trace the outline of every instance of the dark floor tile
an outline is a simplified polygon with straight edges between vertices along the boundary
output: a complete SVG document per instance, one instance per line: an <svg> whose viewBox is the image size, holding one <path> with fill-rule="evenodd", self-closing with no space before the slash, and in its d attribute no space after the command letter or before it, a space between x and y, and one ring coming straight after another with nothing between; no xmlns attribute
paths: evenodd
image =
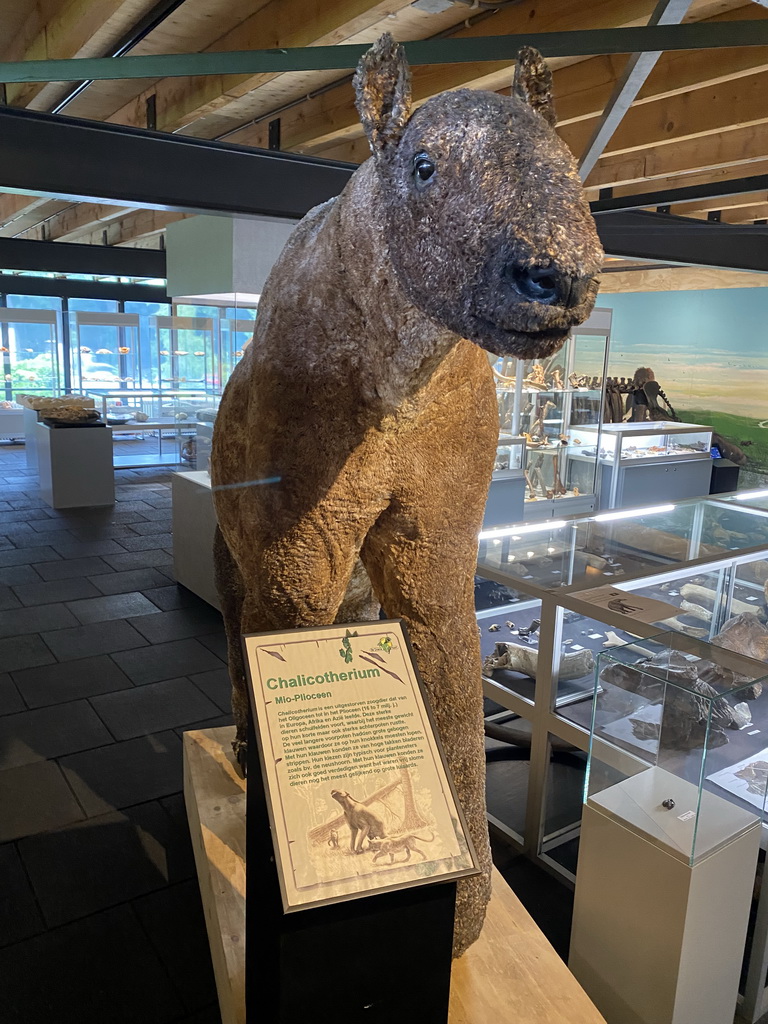
<svg viewBox="0 0 768 1024"><path fill-rule="evenodd" d="M233 726L234 722L232 711L179 726L175 730L179 736L183 736L183 732L212 729Z"/></svg>
<svg viewBox="0 0 768 1024"><path fill-rule="evenodd" d="M118 740L122 740L145 735L181 726L215 716L218 708L186 678L177 678L120 691L93 698L91 704L97 713Z"/></svg>
<svg viewBox="0 0 768 1024"><path fill-rule="evenodd" d="M43 520L48 518L48 509L42 509L15 510L11 509L2 511L2 521L5 526L14 523L27 523L33 520ZM153 515L157 510L151 509Z"/></svg>
<svg viewBox="0 0 768 1024"><path fill-rule="evenodd" d="M0 586L0 611L5 611L10 609L19 608L21 604L17 596L12 592L8 586Z"/></svg>
<svg viewBox="0 0 768 1024"><path fill-rule="evenodd" d="M102 623L97 623L43 633L42 637L59 661L67 661L79 658L86 652L92 655L126 651L139 647L146 646L148 642L127 622L118 620Z"/></svg>
<svg viewBox="0 0 768 1024"><path fill-rule="evenodd" d="M182 750L180 738L172 730L162 733L122 742L63 758L60 764L71 786L88 815L93 816L176 793L182 789Z"/></svg>
<svg viewBox="0 0 768 1024"><path fill-rule="evenodd" d="M131 526L123 524L79 524L72 527L70 531L73 538L82 542L112 540L119 540L121 547L123 538L135 538L136 534L132 530Z"/></svg>
<svg viewBox="0 0 768 1024"><path fill-rule="evenodd" d="M81 700L66 704L21 712L0 718L0 772L28 764L69 754L108 743L112 738L102 722L87 701Z"/></svg>
<svg viewBox="0 0 768 1024"><path fill-rule="evenodd" d="M163 579L163 585L155 588L142 591L147 598L164 611L177 610L177 609L194 607L201 603L201 599L179 584L167 585L167 579Z"/></svg>
<svg viewBox="0 0 768 1024"><path fill-rule="evenodd" d="M45 545L11 549L0 551L0 567L23 565L29 565L40 562L46 562L59 558L58 554L50 545Z"/></svg>
<svg viewBox="0 0 768 1024"><path fill-rule="evenodd" d="M165 507L155 508L148 506L142 514L146 521L159 521L168 520L171 512L171 508Z"/></svg>
<svg viewBox="0 0 768 1024"><path fill-rule="evenodd" d="M191 880L159 890L134 902L134 910L187 1007L191 1011L210 1006L216 999L216 991L204 916L197 881Z"/></svg>
<svg viewBox="0 0 768 1024"><path fill-rule="evenodd" d="M211 700L223 711L229 711L231 706L231 684L228 671L225 666L211 671L189 675L190 680Z"/></svg>
<svg viewBox="0 0 768 1024"><path fill-rule="evenodd" d="M19 498L8 498L8 503L12 509L17 510L44 509L48 506L41 498L17 497Z"/></svg>
<svg viewBox="0 0 768 1024"><path fill-rule="evenodd" d="M226 662L228 657L227 650L227 640L222 626L221 631L198 637L201 643L218 656L221 660Z"/></svg>
<svg viewBox="0 0 768 1024"><path fill-rule="evenodd" d="M183 609L147 616L134 617L129 622L153 643L161 643L210 633L221 626L222 622L220 614L209 606L203 605L195 608Z"/></svg>
<svg viewBox="0 0 768 1024"><path fill-rule="evenodd" d="M165 488L162 493L148 494L143 500L148 504L158 509L170 509L172 506L172 499Z"/></svg>
<svg viewBox="0 0 768 1024"><path fill-rule="evenodd" d="M13 672L13 681L29 707L34 708L63 703L131 687L131 681L107 655L82 659Z"/></svg>
<svg viewBox="0 0 768 1024"><path fill-rule="evenodd" d="M48 630L57 630L76 625L78 621L74 616L64 605L59 603L42 605L34 607L26 607L5 611L0 617L0 638L12 637L41 632Z"/></svg>
<svg viewBox="0 0 768 1024"><path fill-rule="evenodd" d="M0 715L6 715L20 712L26 709L24 701L12 678L6 673L0 673Z"/></svg>
<svg viewBox="0 0 768 1024"><path fill-rule="evenodd" d="M0 974L3 978L3 1024L41 1024L54 1020L59 1024L132 1024L169 1024L183 1013L184 1007L130 906L124 904L0 951Z"/></svg>
<svg viewBox="0 0 768 1024"><path fill-rule="evenodd" d="M89 577L89 581L102 593L108 595L144 590L166 585L168 581L166 577L155 568L146 568L119 572L111 572L101 575Z"/></svg>
<svg viewBox="0 0 768 1024"><path fill-rule="evenodd" d="M154 535L166 533L170 534L172 529L172 519L169 517L153 521L139 522L132 524L131 529L137 534L144 536Z"/></svg>
<svg viewBox="0 0 768 1024"><path fill-rule="evenodd" d="M13 550L17 546L14 541L13 537L9 535L0 535L0 551L9 550Z"/></svg>
<svg viewBox="0 0 768 1024"><path fill-rule="evenodd" d="M146 614L159 614L155 605L139 593L134 592L117 594L110 596L99 596L89 599L68 603L67 607L81 623L86 624L118 619L123 619L133 616L142 616Z"/></svg>
<svg viewBox="0 0 768 1024"><path fill-rule="evenodd" d="M222 1024L222 1019L217 1001L188 1015L183 1017L179 1024Z"/></svg>
<svg viewBox="0 0 768 1024"><path fill-rule="evenodd" d="M171 533L163 533L154 535L126 537L121 539L122 546L130 551L144 551L159 548L167 548L172 547L173 541Z"/></svg>
<svg viewBox="0 0 768 1024"><path fill-rule="evenodd" d="M26 531L12 530L8 529L4 535L17 549L49 546L53 547L53 538L66 538L70 541L74 540L73 535L67 530L50 533L37 533L30 530Z"/></svg>
<svg viewBox="0 0 768 1024"><path fill-rule="evenodd" d="M50 664L56 660L49 648L37 635L27 635L23 636L0 639L0 666L8 672L31 667Z"/></svg>
<svg viewBox="0 0 768 1024"><path fill-rule="evenodd" d="M105 555L104 560L116 571L154 567L165 565L171 565L174 557L161 548L147 551L127 552L120 554Z"/></svg>
<svg viewBox="0 0 768 1024"><path fill-rule="evenodd" d="M190 877L193 872L193 864L187 847L174 822L157 801L90 818L76 825L21 840L18 849L48 927L56 927Z"/></svg>
<svg viewBox="0 0 768 1024"><path fill-rule="evenodd" d="M21 941L39 933L44 929L44 924L33 893L15 846L9 842L0 847L0 946L10 945Z"/></svg>
<svg viewBox="0 0 768 1024"><path fill-rule="evenodd" d="M69 529L69 522L65 519L53 519L46 517L46 518L32 521L26 525L26 529L44 534L51 534L59 532L67 533Z"/></svg>
<svg viewBox="0 0 768 1024"><path fill-rule="evenodd" d="M83 811L74 796L57 764L52 761L42 761L21 767L0 772L0 843L67 825L84 817Z"/></svg>
<svg viewBox="0 0 768 1024"><path fill-rule="evenodd" d="M152 646L151 648L117 653L112 656L115 661L136 685L142 685L195 672L208 671L222 666L221 661L211 652L194 639Z"/></svg>
<svg viewBox="0 0 768 1024"><path fill-rule="evenodd" d="M115 513L120 512L138 512L145 516L147 512L155 512L154 506L149 505L142 501L138 500L118 500L115 506Z"/></svg>
<svg viewBox="0 0 768 1024"><path fill-rule="evenodd" d="M73 539L65 541L56 539L58 535L54 535L50 542L50 546L64 558L75 558L115 554L125 551L116 540L108 539L89 540L85 541Z"/></svg>
<svg viewBox="0 0 768 1024"><path fill-rule="evenodd" d="M0 585L7 586L14 586L18 584L34 582L40 582L41 577L36 571L35 566L25 565L20 565L8 567L0 568Z"/></svg>
<svg viewBox="0 0 768 1024"><path fill-rule="evenodd" d="M0 512L0 535L14 535L18 536L23 534L31 537L36 535L30 525L22 521L7 520L8 513L4 512ZM50 522L47 518L43 522Z"/></svg>
<svg viewBox="0 0 768 1024"><path fill-rule="evenodd" d="M23 584L14 587L14 592L23 605L30 606L78 600L93 597L98 597L100 592L90 583L84 579L76 577L67 579Z"/></svg>
<svg viewBox="0 0 768 1024"><path fill-rule="evenodd" d="M125 510L121 504L116 506L112 521L116 524L135 524L142 523L146 521L141 512ZM152 509L153 513L156 510Z"/></svg>
<svg viewBox="0 0 768 1024"><path fill-rule="evenodd" d="M98 557L82 557L84 558L63 559L59 561L44 562L35 566L36 570L44 580L54 580L103 574L109 572L111 567Z"/></svg>

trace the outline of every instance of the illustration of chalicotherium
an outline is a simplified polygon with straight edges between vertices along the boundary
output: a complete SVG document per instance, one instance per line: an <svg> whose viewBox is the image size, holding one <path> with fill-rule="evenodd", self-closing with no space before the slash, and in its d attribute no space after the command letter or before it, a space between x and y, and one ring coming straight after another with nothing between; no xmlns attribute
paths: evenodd
<svg viewBox="0 0 768 1024"><path fill-rule="evenodd" d="M331 793L332 798L339 803L343 811L346 823L350 830L351 836L350 848L352 853L362 853L366 839L384 838L386 834L383 823L366 805L355 799L347 792L333 789Z"/></svg>
<svg viewBox="0 0 768 1024"><path fill-rule="evenodd" d="M228 636L239 759L246 743L247 704L240 639L242 633L375 619L380 605L387 617L405 620L483 873L459 882L454 950L457 956L479 935L490 890L490 859L485 812L483 728L479 646L473 606L473 567L498 436L498 415L492 375L485 352L542 359L558 350L571 327L585 320L594 304L602 253L573 159L554 131L550 73L537 51L526 49L519 54L511 96L464 89L435 96L412 113L409 69L401 48L386 34L363 56L355 77L358 110L373 154L353 175L341 195L312 210L295 229L263 288L254 338L227 384L215 425L211 471L219 529L216 544L217 577Z"/></svg>

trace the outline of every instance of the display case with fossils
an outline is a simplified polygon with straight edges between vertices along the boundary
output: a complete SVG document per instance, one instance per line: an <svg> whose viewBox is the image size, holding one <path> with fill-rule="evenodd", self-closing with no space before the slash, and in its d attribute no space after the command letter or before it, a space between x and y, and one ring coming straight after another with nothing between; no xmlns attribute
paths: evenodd
<svg viewBox="0 0 768 1024"><path fill-rule="evenodd" d="M572 434L585 456L598 460L600 508L624 507L644 500L648 493L663 493L667 499L681 499L709 493L711 463L712 429L706 426L669 421L656 421L644 423L618 423L586 424L573 429Z"/></svg>
<svg viewBox="0 0 768 1024"><path fill-rule="evenodd" d="M577 514L594 508L596 469L596 453L590 457L584 454L581 442L574 433L574 426L600 423L604 399L605 369L611 318L611 310L595 310L585 325L573 330L562 349L546 361L516 360L504 356L494 363L501 433L525 437L525 519L564 514Z"/></svg>
<svg viewBox="0 0 768 1024"><path fill-rule="evenodd" d="M547 862L562 869L566 861L557 860L577 833L581 810L578 786L574 786L571 829L561 827L557 836L549 829L547 784L550 776L547 741L586 752L592 713L595 665L601 653L630 642L643 648L643 638L668 629L691 639L714 642L762 659L760 640L765 637L764 658L768 663L768 626L765 622L765 584L768 579L768 512L735 503L701 499L646 508L488 530L481 534L475 592L485 696L506 710L497 712L518 732L525 721L532 754L526 838ZM747 634L758 646L746 647ZM566 871L573 871L572 857Z"/></svg>
<svg viewBox="0 0 768 1024"><path fill-rule="evenodd" d="M763 816L768 778L768 746L764 727L768 722L768 665L725 646L670 632L608 649L598 655L592 713L587 798L610 804L613 787L631 778L633 824L672 854L692 865L732 838L729 828L729 804L749 813L737 817L740 822ZM734 632L744 631L743 615L727 631L732 641Z"/></svg>

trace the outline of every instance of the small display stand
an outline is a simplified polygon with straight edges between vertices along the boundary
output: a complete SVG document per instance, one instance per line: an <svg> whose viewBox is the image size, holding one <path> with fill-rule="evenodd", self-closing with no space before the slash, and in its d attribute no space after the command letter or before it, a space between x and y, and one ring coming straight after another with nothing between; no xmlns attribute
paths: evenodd
<svg viewBox="0 0 768 1024"><path fill-rule="evenodd" d="M214 580L213 547L216 524L216 518L212 497L210 475L204 471L177 473L172 477L172 505L174 576L179 583L215 608L220 609L220 603Z"/></svg>
<svg viewBox="0 0 768 1024"><path fill-rule="evenodd" d="M35 426L36 456L42 497L52 508L66 508L113 505L115 500L114 475L112 463L112 433L110 427L54 427L38 422Z"/></svg>
<svg viewBox="0 0 768 1024"><path fill-rule="evenodd" d="M246 956L245 941L245 887L246 883L245 830L245 785L236 768L231 747L235 729L228 727L184 733L184 791L223 1024L246 1024L245 1001ZM480 939L452 967L448 1023L453 1024L507 1024L605 1024L604 1020L498 872L493 873L493 894ZM248 969L259 982L260 963L249 963ZM383 977L383 983L396 989L398 978ZM364 945L357 956L366 956Z"/></svg>
<svg viewBox="0 0 768 1024"><path fill-rule="evenodd" d="M767 699L763 684L767 665L700 641L669 633L614 649L598 656L585 803L583 814L569 966L611 1024L731 1024L734 1015L766 794L766 761L761 729L752 728L752 708ZM632 695L623 718L615 715L620 690Z"/></svg>

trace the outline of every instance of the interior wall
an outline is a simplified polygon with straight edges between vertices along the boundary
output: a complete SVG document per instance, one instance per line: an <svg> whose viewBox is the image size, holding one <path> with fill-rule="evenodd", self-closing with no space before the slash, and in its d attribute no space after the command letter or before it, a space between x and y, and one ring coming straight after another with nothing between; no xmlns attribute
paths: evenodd
<svg viewBox="0 0 768 1024"><path fill-rule="evenodd" d="M614 311L608 369L609 376L632 377L637 367L649 366L681 419L710 425L730 440L743 446L749 457L749 472L768 477L768 288L726 288L695 290L640 292L616 294L600 292L598 303Z"/></svg>

